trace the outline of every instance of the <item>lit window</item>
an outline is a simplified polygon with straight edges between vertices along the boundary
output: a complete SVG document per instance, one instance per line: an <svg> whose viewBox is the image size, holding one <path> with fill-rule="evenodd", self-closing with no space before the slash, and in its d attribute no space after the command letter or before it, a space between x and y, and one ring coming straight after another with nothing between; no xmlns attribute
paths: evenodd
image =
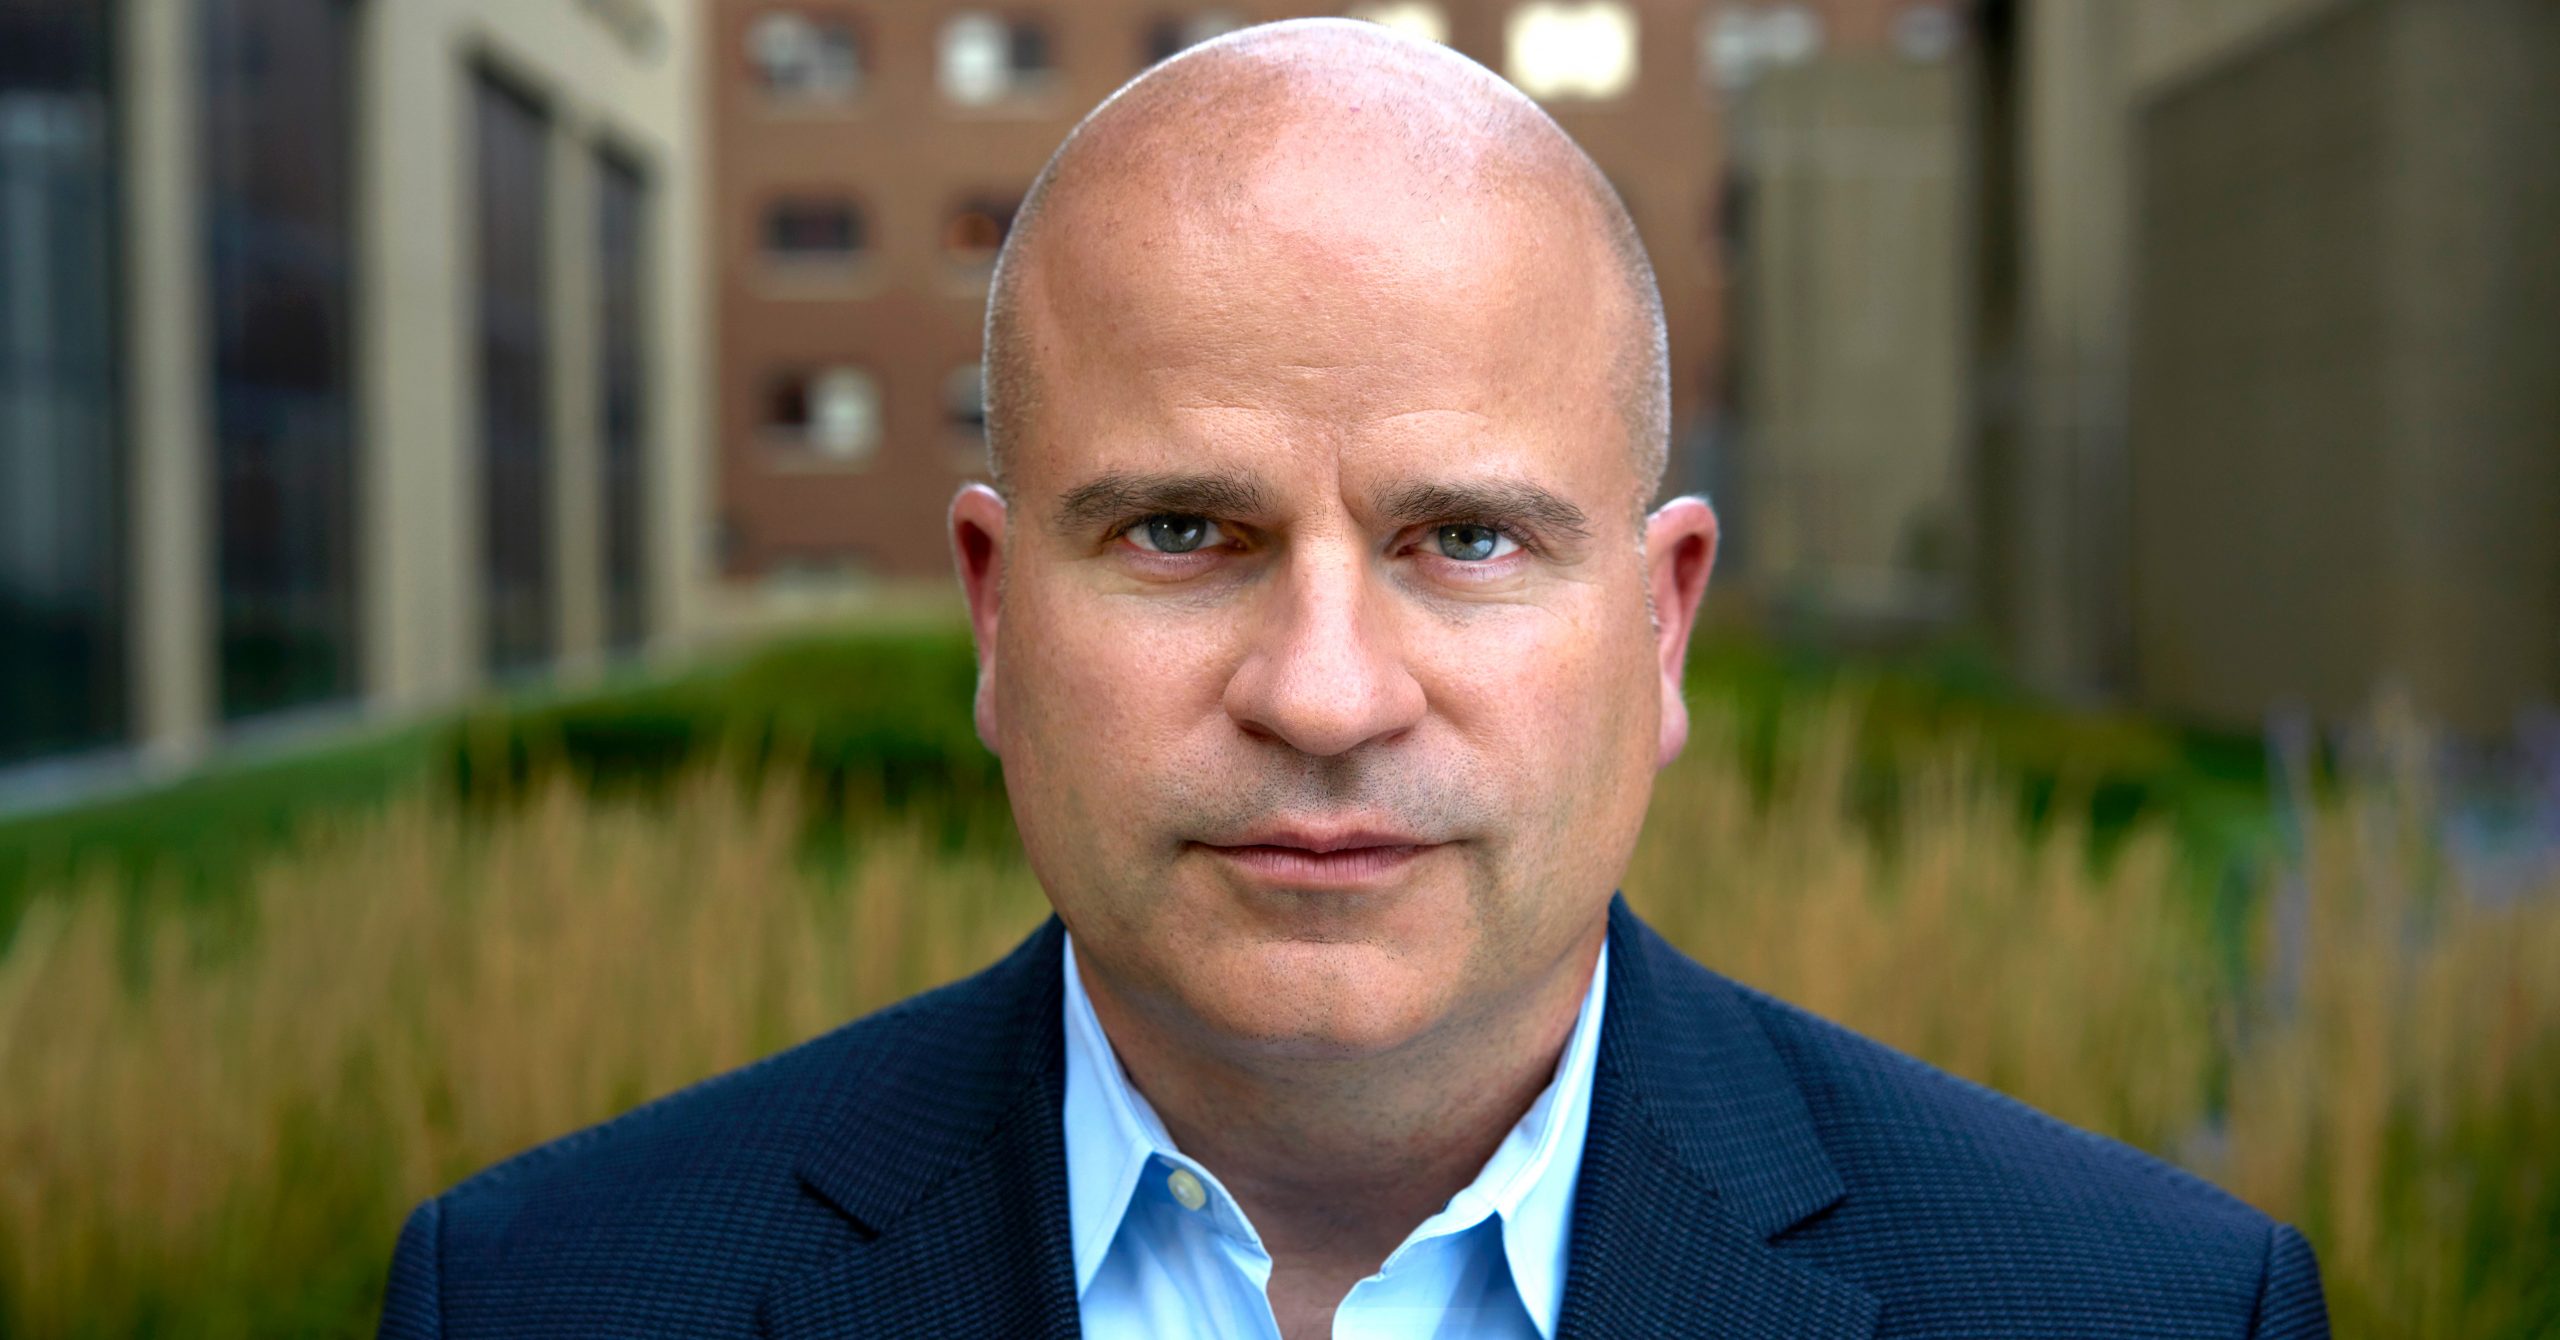
<svg viewBox="0 0 2560 1340"><path fill-rule="evenodd" d="M1701 33L1703 71L1708 82L1717 89L1738 90L1748 86L1767 70L1804 65L1820 54L1825 40L1820 19L1811 9L1800 3L1767 7L1732 7L1719 10L1705 20Z"/></svg>
<svg viewBox="0 0 2560 1340"><path fill-rule="evenodd" d="M841 19L815 19L795 11L778 11L761 16L748 30L747 53L761 86L770 97L819 102L847 100L858 90L861 78L861 49L851 25Z"/></svg>
<svg viewBox="0 0 2560 1340"><path fill-rule="evenodd" d="M1375 23L1431 42L1443 43L1447 42L1448 26L1446 14L1440 5L1419 0L1384 0L1378 3L1355 4L1346 11L1348 17Z"/></svg>
<svg viewBox="0 0 2560 1340"><path fill-rule="evenodd" d="M1189 47L1243 27L1242 20L1232 11L1219 9L1205 11L1181 18L1171 17L1160 18L1149 25L1146 34L1144 58L1150 64L1159 62Z"/></svg>
<svg viewBox="0 0 2560 1340"><path fill-rule="evenodd" d="M1606 99L1620 96L1633 84L1637 68L1637 21L1631 8L1618 0L1584 0L1580 3L1537 0L1513 11L1506 22L1506 74L1523 91L1536 99Z"/></svg>
<svg viewBox="0 0 2560 1340"><path fill-rule="evenodd" d="M763 248L769 260L796 263L834 263L855 259L868 243L863 216L851 200L839 197L785 197L768 205L763 219Z"/></svg>
<svg viewBox="0 0 2560 1340"><path fill-rule="evenodd" d="M829 367L812 372L789 374L774 381L767 411L767 428L781 442L835 462L859 463L868 459L878 446L881 431L879 394L876 381L869 373L852 367Z"/></svg>
<svg viewBox="0 0 2560 1340"><path fill-rule="evenodd" d="M952 211L944 226L942 243L945 256L963 266L982 267L993 263L1009 231L1018 205L1018 201L981 196L966 199Z"/></svg>
<svg viewBox="0 0 2560 1340"><path fill-rule="evenodd" d="M984 12L963 12L945 21L938 42L939 82L945 97L964 106L979 106L1036 94L1048 87L1053 71L1048 30L1037 22L1002 17Z"/></svg>

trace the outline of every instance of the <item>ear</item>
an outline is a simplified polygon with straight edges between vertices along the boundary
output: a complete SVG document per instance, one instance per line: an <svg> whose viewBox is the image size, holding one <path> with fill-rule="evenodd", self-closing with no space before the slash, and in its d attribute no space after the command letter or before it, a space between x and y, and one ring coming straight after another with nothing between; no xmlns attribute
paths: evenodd
<svg viewBox="0 0 2560 1340"><path fill-rule="evenodd" d="M978 673L972 709L977 733L989 750L1000 754L993 692L1008 507L1004 499L989 486L973 482L962 486L951 504L947 520L956 565L967 605L977 655Z"/></svg>
<svg viewBox="0 0 2560 1340"><path fill-rule="evenodd" d="M1646 578L1656 619L1656 653L1662 698L1657 766L1666 766L1683 750L1689 734L1689 720L1682 688L1686 654L1701 600L1710 577L1718 541L1717 519L1706 499L1684 495L1666 503L1648 518L1646 529Z"/></svg>

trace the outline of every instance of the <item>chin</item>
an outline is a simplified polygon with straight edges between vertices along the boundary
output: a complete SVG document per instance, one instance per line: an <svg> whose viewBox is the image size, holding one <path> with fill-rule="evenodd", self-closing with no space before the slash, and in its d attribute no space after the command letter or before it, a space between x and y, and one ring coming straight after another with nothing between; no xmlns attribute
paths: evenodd
<svg viewBox="0 0 2560 1340"><path fill-rule="evenodd" d="M1238 947L1194 960L1213 970L1183 993L1200 1023L1232 1043L1271 1055L1350 1058L1392 1051L1425 1033L1446 1017L1454 965L1369 942L1281 940Z"/></svg>

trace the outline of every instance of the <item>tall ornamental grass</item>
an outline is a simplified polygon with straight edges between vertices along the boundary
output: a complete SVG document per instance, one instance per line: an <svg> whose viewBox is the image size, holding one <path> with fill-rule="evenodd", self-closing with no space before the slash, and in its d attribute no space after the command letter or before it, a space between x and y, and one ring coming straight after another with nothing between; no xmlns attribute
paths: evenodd
<svg viewBox="0 0 2560 1340"><path fill-rule="evenodd" d="M991 961L1047 910L1014 851L957 849L918 816L872 808L845 816L842 858L812 862L803 789L705 767L662 796L605 801L555 782L494 813L468 813L423 795L318 829L259 871L243 908L125 913L104 888L65 887L36 902L0 960L0 1335L368 1334L390 1246L405 1208L477 1167ZM1690 754L1663 777L1627 891L1672 939L1719 968L2058 1114L2179 1159L2309 1232L2321 1254L2341 1335L2543 1335L2560 1330L2551 1266L2560 1256L2560 886L2484 901L2426 834L2423 797L2385 778L2301 814L2299 855L2264 896L2238 969L2163 832L2137 828L2094 865L2082 833L2025 828L2014 795L1961 752L1915 765L1886 804L1854 795L1854 702L1789 720L1765 789L1744 774L1734 726L1707 713Z"/></svg>

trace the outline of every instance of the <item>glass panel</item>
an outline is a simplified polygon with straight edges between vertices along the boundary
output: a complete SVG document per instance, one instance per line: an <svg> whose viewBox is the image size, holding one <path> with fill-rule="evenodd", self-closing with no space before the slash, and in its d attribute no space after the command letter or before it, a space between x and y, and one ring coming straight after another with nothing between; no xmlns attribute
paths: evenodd
<svg viewBox="0 0 2560 1340"><path fill-rule="evenodd" d="M880 444L881 413L878 383L865 369L837 366L782 375L770 382L766 426L778 446L807 451L830 461L857 465L867 460Z"/></svg>
<svg viewBox="0 0 2560 1340"><path fill-rule="evenodd" d="M980 11L965 11L947 18L937 40L938 81L946 98L964 105L981 105L1043 91L1053 72L1050 34L1045 26L1035 20L1002 17Z"/></svg>
<svg viewBox="0 0 2560 1340"><path fill-rule="evenodd" d="M1637 21L1633 10L1620 0L1533 0L1513 11L1506 21L1506 76L1524 92L1540 100L1618 98L1632 85L1637 66Z"/></svg>
<svg viewBox="0 0 2560 1340"><path fill-rule="evenodd" d="M598 210L600 283L603 571L607 645L615 649L632 649L646 640L647 618L644 550L647 353L649 328L645 281L649 196L647 183L635 165L609 153L600 157Z"/></svg>
<svg viewBox="0 0 2560 1340"><path fill-rule="evenodd" d="M0 764L110 742L125 730L120 474L117 446L113 251L117 234L109 69L109 9L90 0L10 0L0 6Z"/></svg>
<svg viewBox="0 0 2560 1340"><path fill-rule="evenodd" d="M498 675L534 668L548 660L552 645L549 377L550 337L547 318L548 126L543 111L485 73L476 82L477 193L476 230L479 289L479 357L483 479L483 620L485 664Z"/></svg>
<svg viewBox="0 0 2560 1340"><path fill-rule="evenodd" d="M946 97L963 105L980 105L998 100L1007 92L1009 55L1008 33L1002 21L985 13L965 12L945 21L938 42L939 83Z"/></svg>
<svg viewBox="0 0 2560 1340"><path fill-rule="evenodd" d="M862 216L850 198L788 197L769 204L764 219L764 245L767 256L780 261L843 261L859 253L868 242Z"/></svg>
<svg viewBox="0 0 2560 1340"><path fill-rule="evenodd" d="M203 133L210 342L220 712L226 720L343 697L356 687L352 555L353 468L350 12L340 0L202 0Z"/></svg>
<svg viewBox="0 0 2560 1340"><path fill-rule="evenodd" d="M841 19L815 19L794 11L779 11L762 16L750 27L747 39L748 55L757 78L769 96L781 99L836 103L851 98L860 88L862 71L861 44L851 26Z"/></svg>
<svg viewBox="0 0 2560 1340"><path fill-rule="evenodd" d="M1010 229L1019 204L1017 199L988 196L973 196L962 201L946 219L942 243L946 256L962 265L983 267L993 264Z"/></svg>

